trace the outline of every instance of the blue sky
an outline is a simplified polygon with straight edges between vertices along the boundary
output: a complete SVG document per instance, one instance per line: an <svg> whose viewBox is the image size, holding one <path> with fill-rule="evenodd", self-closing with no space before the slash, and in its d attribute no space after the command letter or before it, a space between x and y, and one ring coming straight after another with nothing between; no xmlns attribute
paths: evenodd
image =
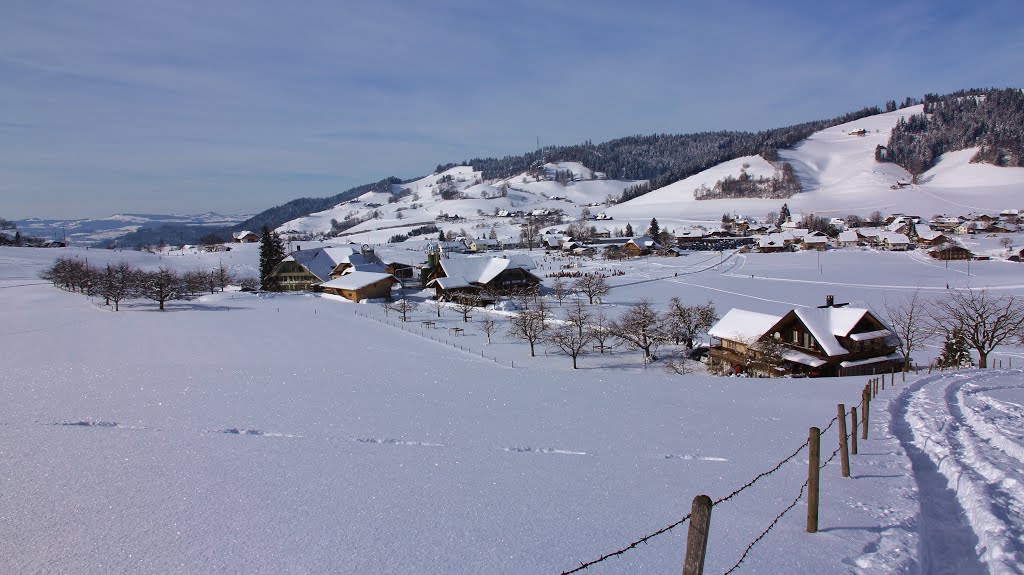
<svg viewBox="0 0 1024 575"><path fill-rule="evenodd" d="M541 144L565 144L653 132L679 133L722 129L755 130L836 115L888 100L971 87L1021 85L1024 69L1024 17L1017 2L720 2L355 2L127 1L77 2L4 0L0 29L0 217L99 217L119 212L252 213L300 196L325 196L391 175L405 178L429 173L437 164L480 156L516 154Z"/></svg>

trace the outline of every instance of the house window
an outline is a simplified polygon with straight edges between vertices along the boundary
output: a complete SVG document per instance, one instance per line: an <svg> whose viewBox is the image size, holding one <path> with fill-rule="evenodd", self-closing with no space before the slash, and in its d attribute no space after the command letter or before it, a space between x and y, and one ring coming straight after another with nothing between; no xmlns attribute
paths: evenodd
<svg viewBox="0 0 1024 575"><path fill-rule="evenodd" d="M804 343L803 347L808 348L812 347L811 346L811 338L809 333L804 333Z"/></svg>
<svg viewBox="0 0 1024 575"><path fill-rule="evenodd" d="M793 343L798 345L800 340L799 339L799 333L797 330L793 330L793 334L792 339Z"/></svg>

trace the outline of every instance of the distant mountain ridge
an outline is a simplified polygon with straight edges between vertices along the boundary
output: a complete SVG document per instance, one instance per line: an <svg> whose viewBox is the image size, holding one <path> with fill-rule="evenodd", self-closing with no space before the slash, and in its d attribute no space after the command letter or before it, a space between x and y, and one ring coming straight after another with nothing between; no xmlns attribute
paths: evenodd
<svg viewBox="0 0 1024 575"><path fill-rule="evenodd" d="M147 226L162 226L167 225L211 227L230 227L247 218L245 215L226 215L213 212L207 212L202 214L152 214L130 213L115 214L104 218L51 219L41 218L28 218L14 221L18 230L25 235L55 240L67 239L74 244L92 245L113 240Z"/></svg>

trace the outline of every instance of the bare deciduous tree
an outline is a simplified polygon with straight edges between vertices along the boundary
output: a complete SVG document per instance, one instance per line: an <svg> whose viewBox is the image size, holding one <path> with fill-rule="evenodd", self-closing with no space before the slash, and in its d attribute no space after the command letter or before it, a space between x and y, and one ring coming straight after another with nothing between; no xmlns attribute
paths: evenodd
<svg viewBox="0 0 1024 575"><path fill-rule="evenodd" d="M471 314L479 307L480 301L479 297L466 294L460 296L453 304L454 309L462 316L464 323L468 323Z"/></svg>
<svg viewBox="0 0 1024 575"><path fill-rule="evenodd" d="M139 279L140 292L143 297L158 302L160 311L165 310L165 302L179 298L182 287L182 277L173 270L165 266L153 272L139 272Z"/></svg>
<svg viewBox="0 0 1024 575"><path fill-rule="evenodd" d="M551 288L551 292L557 301L560 306L568 293L568 286L564 280L560 277L555 279Z"/></svg>
<svg viewBox="0 0 1024 575"><path fill-rule="evenodd" d="M897 339L896 346L897 350L903 357L903 371L909 370L911 354L927 339L932 336L932 332L926 310L925 301L921 298L919 290L915 290L911 295L893 302L886 302L884 308L888 325L894 332Z"/></svg>
<svg viewBox="0 0 1024 575"><path fill-rule="evenodd" d="M590 315L580 299L576 299L574 305L567 313L564 323L549 331L547 339L550 346L564 354L571 357L573 362L573 369L578 369L577 362L579 356L585 354L593 339L593 333L587 328L590 324Z"/></svg>
<svg viewBox="0 0 1024 575"><path fill-rule="evenodd" d="M654 360L657 347L667 339L667 331L664 319L653 307L649 299L643 298L635 305L631 307L616 321L610 322L609 327L614 336L623 342L631 349L638 349L642 351L644 364Z"/></svg>
<svg viewBox="0 0 1024 575"><path fill-rule="evenodd" d="M407 322L409 313L415 309L415 304L404 298L395 302L393 308L400 316L401 322Z"/></svg>
<svg viewBox="0 0 1024 575"><path fill-rule="evenodd" d="M959 329L968 343L979 355L978 364L979 368L986 368L988 355L999 345L1008 340L1020 341L1024 332L1024 306L1021 298L1012 295L996 296L984 289L965 289L963 290L949 290L946 297L935 301L929 315L931 326L936 333Z"/></svg>
<svg viewBox="0 0 1024 575"><path fill-rule="evenodd" d="M694 348L694 340L702 333L707 331L719 319L713 304L710 300L704 304L689 306L684 306L678 297L672 297L667 314L668 328L677 344L681 342L689 349Z"/></svg>
<svg viewBox="0 0 1024 575"><path fill-rule="evenodd" d="M114 303L115 311L119 311L119 303L124 300L133 297L137 294L138 283L137 279L138 273L136 269L126 262L122 261L115 265L107 265L100 283L101 294L109 301Z"/></svg>
<svg viewBox="0 0 1024 575"><path fill-rule="evenodd" d="M235 279L229 269L221 261L214 273L214 282L221 292Z"/></svg>
<svg viewBox="0 0 1024 575"><path fill-rule="evenodd" d="M486 315L479 324L480 330L485 334L488 346L491 342L491 338L493 334L497 329L498 323L491 315Z"/></svg>
<svg viewBox="0 0 1024 575"><path fill-rule="evenodd" d="M572 288L588 296L589 303L593 305L595 297L601 297L607 294L610 289L603 277L596 275L585 275L574 281Z"/></svg>
<svg viewBox="0 0 1024 575"><path fill-rule="evenodd" d="M608 346L606 344L607 341L614 337L609 328L609 321L603 311L599 311L594 314L590 322L587 327L593 341L597 344L596 346L600 351L603 354Z"/></svg>
<svg viewBox="0 0 1024 575"><path fill-rule="evenodd" d="M542 337L548 329L547 320L547 311L541 307L537 309L525 310L520 311L510 319L510 325L508 333L510 337L526 341L530 344L531 357L535 357L535 345Z"/></svg>

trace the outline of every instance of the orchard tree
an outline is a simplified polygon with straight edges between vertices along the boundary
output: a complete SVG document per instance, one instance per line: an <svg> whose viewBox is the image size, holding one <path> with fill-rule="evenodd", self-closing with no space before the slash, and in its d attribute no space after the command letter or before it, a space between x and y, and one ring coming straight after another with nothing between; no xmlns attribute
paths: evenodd
<svg viewBox="0 0 1024 575"><path fill-rule="evenodd" d="M655 352L658 346L669 338L665 320L653 307L649 299L644 298L624 312L618 320L610 322L609 328L613 335L631 349L637 349L643 351L643 363L647 364L655 359Z"/></svg>
<svg viewBox="0 0 1024 575"><path fill-rule="evenodd" d="M589 302L592 306L594 302L595 297L601 297L607 294L610 289L603 277L595 274L596 275L585 275L577 279L572 285L573 289L588 296Z"/></svg>
<svg viewBox="0 0 1024 575"><path fill-rule="evenodd" d="M910 369L910 357L914 350L918 349L931 335L925 303L920 295L919 290L915 290L911 295L896 301L885 303L884 308L888 325L895 332L897 350L903 357L903 372Z"/></svg>
<svg viewBox="0 0 1024 575"><path fill-rule="evenodd" d="M930 323L934 332L939 333L955 329L960 331L968 345L973 348L978 355L978 367L988 368L988 356L998 345L1009 341L1020 342L1024 333L1024 300L1018 296L1010 295L997 296L984 289L964 289L962 290L950 290L944 298L934 301L930 314Z"/></svg>
<svg viewBox="0 0 1024 575"><path fill-rule="evenodd" d="M718 318L713 302L709 301L702 305L685 306L678 297L673 297L670 301L667 316L669 331L677 344L681 342L689 349L693 349L695 339L712 327Z"/></svg>
<svg viewBox="0 0 1024 575"><path fill-rule="evenodd" d="M530 347L531 357L535 357L535 345L546 334L548 327L548 312L541 306L535 309L528 309L520 311L510 319L510 324L508 332L508 336L528 342Z"/></svg>

